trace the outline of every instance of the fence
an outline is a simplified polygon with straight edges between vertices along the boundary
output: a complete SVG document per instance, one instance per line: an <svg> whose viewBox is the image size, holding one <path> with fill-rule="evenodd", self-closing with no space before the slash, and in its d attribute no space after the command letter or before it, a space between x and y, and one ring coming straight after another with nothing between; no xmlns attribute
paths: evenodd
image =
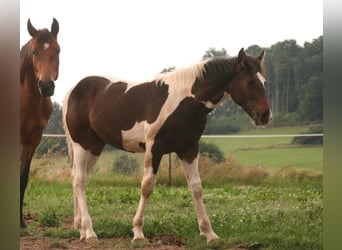
<svg viewBox="0 0 342 250"><path fill-rule="evenodd" d="M271 135L202 135L203 138L273 138L292 137L319 137L323 136L323 133L319 133L315 134L289 134ZM64 134L43 134L43 137L66 137L66 135Z"/></svg>
<svg viewBox="0 0 342 250"><path fill-rule="evenodd" d="M317 133L313 134L288 134L268 135L220 135L202 135L202 138L272 138L297 137L322 137L324 133ZM171 161L171 153L169 153L168 162L168 178L169 186L171 186ZM64 134L43 134L43 137L66 137L66 135Z"/></svg>

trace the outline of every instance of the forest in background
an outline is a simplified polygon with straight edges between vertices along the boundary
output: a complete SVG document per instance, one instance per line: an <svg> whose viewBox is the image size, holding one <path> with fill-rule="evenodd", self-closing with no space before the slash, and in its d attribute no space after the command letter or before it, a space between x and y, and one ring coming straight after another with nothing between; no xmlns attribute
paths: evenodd
<svg viewBox="0 0 342 250"><path fill-rule="evenodd" d="M264 50L266 53L265 61L266 75L267 80L266 85L266 90L271 106L273 114L273 120L270 126L272 127L306 125L309 124L323 124L323 35L309 42L305 42L303 46L298 45L294 39L278 42L270 47L264 48L257 45L250 46L245 50L248 55L257 56ZM207 125L203 134L230 134L255 128L247 114L236 104L229 98L209 114ZM44 133L49 134L64 134L62 122L62 106L55 101L53 104L53 112ZM50 138L43 138L38 150L43 152L54 151L63 146L63 142L58 143ZM209 48L202 57L202 60L217 56L234 56L227 54L226 49ZM167 72L176 68L175 67L164 68L161 72Z"/></svg>

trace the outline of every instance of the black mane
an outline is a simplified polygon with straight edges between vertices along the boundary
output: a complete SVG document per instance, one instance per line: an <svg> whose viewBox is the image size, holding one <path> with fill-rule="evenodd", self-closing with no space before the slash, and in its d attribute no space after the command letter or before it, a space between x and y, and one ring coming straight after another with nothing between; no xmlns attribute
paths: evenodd
<svg viewBox="0 0 342 250"><path fill-rule="evenodd" d="M235 57L225 57L221 56L219 57L215 57L205 62L204 67L204 79L215 77L218 73L222 74L222 72L224 72L228 75L232 75L234 70L234 68L237 62L237 58Z"/></svg>

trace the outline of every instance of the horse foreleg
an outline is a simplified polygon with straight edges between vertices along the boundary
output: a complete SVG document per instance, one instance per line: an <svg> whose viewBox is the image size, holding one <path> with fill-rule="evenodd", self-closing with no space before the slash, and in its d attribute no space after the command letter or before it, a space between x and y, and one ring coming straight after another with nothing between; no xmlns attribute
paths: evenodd
<svg viewBox="0 0 342 250"><path fill-rule="evenodd" d="M26 145L22 145L21 151L20 166L20 226L21 228L25 228L27 227L24 221L23 216L23 204L25 191L28 183L31 162L35 148Z"/></svg>
<svg viewBox="0 0 342 250"><path fill-rule="evenodd" d="M96 162L99 157L92 154L88 151L83 149L80 145L75 143L73 146L74 154L73 171L72 169L73 181L73 186L74 208L74 225L75 229L79 230L80 234L80 240L88 240L92 238L97 238L92 226L92 221L88 212L86 200L86 183L88 174L91 168Z"/></svg>
<svg viewBox="0 0 342 250"><path fill-rule="evenodd" d="M191 191L194 204L198 220L198 223L201 235L205 235L207 239L207 243L219 238L212 229L210 221L207 215L202 196L202 191L201 180L199 175L198 166L198 156L190 163L185 160L182 160L182 163L186 177L189 189Z"/></svg>
<svg viewBox="0 0 342 250"><path fill-rule="evenodd" d="M133 242L139 240L143 240L144 238L143 231L144 217L144 213L148 200L149 196L152 194L156 181L156 176L153 172L153 170L152 163L155 167L155 169L157 169L159 165L162 156L158 156L154 155L153 158L148 154L145 154L145 163L143 177L141 185L141 196L138 207L137 211L133 220L133 228L134 236L132 240Z"/></svg>

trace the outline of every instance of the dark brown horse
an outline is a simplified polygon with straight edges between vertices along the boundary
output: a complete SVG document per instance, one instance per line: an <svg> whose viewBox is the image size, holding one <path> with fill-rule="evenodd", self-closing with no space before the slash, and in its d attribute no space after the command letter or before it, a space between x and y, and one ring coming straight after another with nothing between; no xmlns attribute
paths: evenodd
<svg viewBox="0 0 342 250"><path fill-rule="evenodd" d="M20 168L20 227L26 227L23 217L23 203L25 190L28 182L31 161L36 148L40 142L43 130L47 124L52 111L52 105L50 97L54 94L54 90L55 86L54 82L58 76L60 47L57 41L57 36L59 29L59 25L56 19L54 19L51 28L51 32L46 29L37 30L31 23L29 18L27 25L28 31L32 38L22 48L20 52L20 143L21 147Z"/></svg>
<svg viewBox="0 0 342 250"><path fill-rule="evenodd" d="M237 57L229 58L223 57L211 59L197 64L191 67L174 71L167 74L158 76L155 80L135 85L121 81L111 82L108 78L93 76L82 79L69 93L66 97L63 104L63 116L65 129L68 139L69 151L73 156L74 227L79 230L81 240L96 237L88 211L85 195L86 180L89 172L99 157L104 146L108 144L127 151L145 153L144 170L141 186L141 197L136 214L133 220L134 241L144 238L143 232L144 212L146 205L155 185L158 168L163 154L174 152L178 155L182 162L189 189L191 191L197 215L200 233L206 236L208 242L218 238L212 228L203 203L201 182L198 170L198 163L199 141L205 126L208 113L230 96L235 102L243 108L254 121L256 125L266 125L272 118L270 106L265 93L265 82L263 65L264 51L257 58L249 57L242 48Z"/></svg>

